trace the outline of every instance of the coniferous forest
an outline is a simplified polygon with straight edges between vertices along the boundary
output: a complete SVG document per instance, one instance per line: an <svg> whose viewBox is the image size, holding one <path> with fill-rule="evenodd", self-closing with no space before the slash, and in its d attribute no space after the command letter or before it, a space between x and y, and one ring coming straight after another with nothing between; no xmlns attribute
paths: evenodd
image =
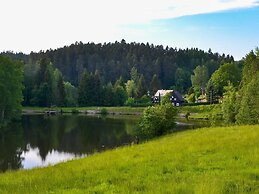
<svg viewBox="0 0 259 194"><path fill-rule="evenodd" d="M184 94L193 89L192 76L196 76L194 70L200 67L204 68L206 73L205 83L220 66L226 63L233 63L235 59L231 56L217 53L213 53L210 49L206 52L197 48L183 49L164 47L160 45L156 46L148 43L126 43L125 39L120 42L99 44L91 43L84 44L80 42L67 46L53 50L41 51L37 53L32 52L28 55L21 53L6 52L1 54L10 57L15 60L22 60L24 63L24 83L25 87L23 93L24 97L23 106L30 106L82 106L120 106L126 104L130 105L135 102L146 102L150 101L147 95L152 96L159 89L174 89Z"/></svg>

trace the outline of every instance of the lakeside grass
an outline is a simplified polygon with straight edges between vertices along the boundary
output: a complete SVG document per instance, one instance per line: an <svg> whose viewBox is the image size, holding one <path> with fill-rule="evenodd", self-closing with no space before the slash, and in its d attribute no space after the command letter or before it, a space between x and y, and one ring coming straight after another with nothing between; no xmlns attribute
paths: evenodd
<svg viewBox="0 0 259 194"><path fill-rule="evenodd" d="M84 113L91 111L98 112L100 113L103 109L109 113L130 114L142 114L145 108L146 107L130 107L126 106L116 107L102 107L92 106L90 107L56 107L52 108L44 107L23 107L23 111L26 112L30 111L36 113L42 113L51 109L52 110L56 110L60 112L61 108L64 113L71 113L75 112ZM207 120L209 117L209 115L215 106L219 106L217 105L199 105L197 106L185 106L177 107L178 113L180 114L187 115L185 114L190 113L191 114L187 117L190 119L198 119Z"/></svg>
<svg viewBox="0 0 259 194"><path fill-rule="evenodd" d="M101 111L102 109L106 109L108 112L113 113L127 113L131 114L136 113L142 113L145 107L129 107L125 106L119 107L101 107L94 106L90 107L56 107L52 108L44 107L22 107L23 111L28 111L43 112L51 109L54 110L60 111L62 109L63 112L66 113L71 113L76 110L76 111L83 112L81 113L88 111Z"/></svg>
<svg viewBox="0 0 259 194"><path fill-rule="evenodd" d="M190 106L186 106L176 107L178 108L178 112L184 114L185 116L188 112L189 113L191 114L187 117L190 119L207 120L209 119L209 116L215 107L220 106L219 104L215 104L211 105L204 105Z"/></svg>
<svg viewBox="0 0 259 194"><path fill-rule="evenodd" d="M75 160L49 167L30 170L22 170L15 172L9 172L0 174L0 193L259 193L259 125L253 126L237 126L229 127L205 128L194 130L175 133L142 144L124 147L102 153L98 153L83 159Z"/></svg>

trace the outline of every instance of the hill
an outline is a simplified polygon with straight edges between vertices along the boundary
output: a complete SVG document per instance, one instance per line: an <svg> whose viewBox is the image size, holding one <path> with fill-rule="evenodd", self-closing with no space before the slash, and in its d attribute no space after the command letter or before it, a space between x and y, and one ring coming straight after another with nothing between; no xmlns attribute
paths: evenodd
<svg viewBox="0 0 259 194"><path fill-rule="evenodd" d="M11 172L0 174L0 193L134 193L245 193L259 193L259 157L258 153L259 147L258 141L259 137L259 125L253 126L237 126L221 128L205 128L196 130L174 133L152 141L138 145L120 148L91 156L83 159L71 161L46 168L36 169L25 171Z"/></svg>
<svg viewBox="0 0 259 194"><path fill-rule="evenodd" d="M133 67L137 68L138 73L144 75L146 83L150 83L154 74L156 74L161 85L161 88L168 88L172 87L182 92L187 90L191 85L191 75L196 67L204 65L208 68L209 76L211 76L214 71L218 69L221 64L228 62L234 61L233 57L229 55L214 53L210 50L206 52L197 48L185 49L181 49L165 47L158 45L138 43L126 43L125 39L120 42L99 44L91 43L84 44L80 41L65 47L52 50L42 51L38 53L31 52L29 55L18 53L7 52L2 54L8 55L14 59L21 59L27 64L37 63L41 58L46 58L53 63L54 67L59 69L67 82L68 80L72 85L77 86L78 84L79 78L84 69L93 74L98 71L104 84L110 82L113 84L122 76L124 83L130 78L130 72Z"/></svg>

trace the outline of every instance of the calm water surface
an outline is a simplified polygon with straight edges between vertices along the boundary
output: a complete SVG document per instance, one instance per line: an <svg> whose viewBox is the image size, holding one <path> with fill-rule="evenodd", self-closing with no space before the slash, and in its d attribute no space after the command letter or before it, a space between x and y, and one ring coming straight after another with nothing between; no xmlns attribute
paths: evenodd
<svg viewBox="0 0 259 194"><path fill-rule="evenodd" d="M133 116L107 116L109 117L78 115L59 115L55 116L37 115L22 115L22 122L12 124L5 128L0 129L0 172L3 171L22 168L27 169L49 165L75 158L83 157L95 152L99 152L108 149L129 144L134 140L134 129L136 129L139 117ZM187 128L195 128L204 126L204 123L196 123L193 125L188 125L182 124L187 121L185 120L179 122L176 130L183 130Z"/></svg>
<svg viewBox="0 0 259 194"><path fill-rule="evenodd" d="M133 133L138 121L138 117L125 117L121 116L107 117L103 117L80 115L60 115L56 116L34 115L23 115L21 123L16 123L11 125L6 128L0 130L0 171L5 171L9 169L16 169L23 168L27 169L40 166L44 166L57 163L63 161L74 158L86 156L92 153L101 151L128 144L134 140Z"/></svg>

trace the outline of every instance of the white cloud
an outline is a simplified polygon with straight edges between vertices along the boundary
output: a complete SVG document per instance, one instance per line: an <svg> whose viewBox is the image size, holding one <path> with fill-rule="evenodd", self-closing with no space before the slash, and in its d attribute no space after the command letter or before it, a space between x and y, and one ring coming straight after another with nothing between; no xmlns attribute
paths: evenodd
<svg viewBox="0 0 259 194"><path fill-rule="evenodd" d="M158 0L80 0L7 0L0 2L1 11L0 16L1 29L0 32L0 50L9 50L30 52L32 50L37 51L41 49L56 48L77 41L90 41L101 42L118 40L124 36L122 26L129 24L145 24L160 19L173 18L188 15L207 13L240 8L250 7L258 5L255 0Z"/></svg>

